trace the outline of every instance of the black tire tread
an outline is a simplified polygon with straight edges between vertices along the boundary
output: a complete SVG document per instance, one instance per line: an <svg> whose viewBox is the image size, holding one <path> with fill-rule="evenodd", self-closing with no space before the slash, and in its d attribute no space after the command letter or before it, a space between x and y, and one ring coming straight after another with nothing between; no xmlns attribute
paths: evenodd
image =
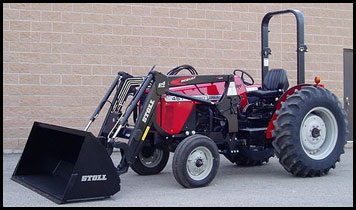
<svg viewBox="0 0 356 210"><path fill-rule="evenodd" d="M334 103L337 103L337 105L341 110L342 116L344 120L345 125L347 125L346 114L342 107L340 102L334 94L324 88L317 87L311 86L302 88L300 91L297 91L292 95L288 97L286 101L282 104L281 109L276 112L277 117L273 124L275 128L272 133L274 139L272 144L275 149L276 156L278 157L281 164L286 170L296 176L303 177L308 177L321 176L325 175L329 172L330 168L335 168L335 162L328 167L323 169L313 169L304 164L300 157L296 151L296 147L291 139L293 138L292 133L288 131L295 126L296 117L294 110L297 109L302 109L305 102L309 98L317 96L326 98ZM344 149L341 149L338 154L339 156L344 153ZM344 129L347 136L347 132L348 134L347 128ZM337 162L339 162L341 158L337 158ZM346 139L343 144L346 145Z"/></svg>
<svg viewBox="0 0 356 210"><path fill-rule="evenodd" d="M167 165L170 153L168 148L164 146L161 146L160 149L163 150L163 156L161 161L156 167L152 168L145 167L138 159L138 156L132 165L130 166L132 170L138 174L139 175L152 175L160 173L165 167Z"/></svg>
<svg viewBox="0 0 356 210"><path fill-rule="evenodd" d="M197 134L185 138L182 142L181 141L178 145L175 151L174 158L173 156L172 164L173 174L177 182L183 186L183 187L188 188L201 187L207 185L212 181L216 174L219 166L219 156L218 149L215 143L209 138L203 135ZM196 142L201 141L202 141L202 139L209 142L214 149L214 151L210 151L214 154L215 152L216 156L216 160L217 160L215 167L215 169L213 165L212 177L209 181L202 185L198 185L194 183L188 182L188 178L185 174L185 169L186 165L185 161L181 161L183 160L181 159L187 155L185 152L187 152L190 146Z"/></svg>

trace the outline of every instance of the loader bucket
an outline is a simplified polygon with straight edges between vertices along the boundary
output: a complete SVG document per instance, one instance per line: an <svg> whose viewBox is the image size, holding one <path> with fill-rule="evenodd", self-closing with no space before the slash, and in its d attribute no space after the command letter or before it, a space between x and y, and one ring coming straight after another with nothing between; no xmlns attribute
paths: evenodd
<svg viewBox="0 0 356 210"><path fill-rule="evenodd" d="M53 201L59 204L68 202L90 200L105 198L109 197L120 190L120 179L111 159L106 150L95 136L90 132L41 123L35 121L33 126L22 155L16 167L11 179L31 189Z"/></svg>

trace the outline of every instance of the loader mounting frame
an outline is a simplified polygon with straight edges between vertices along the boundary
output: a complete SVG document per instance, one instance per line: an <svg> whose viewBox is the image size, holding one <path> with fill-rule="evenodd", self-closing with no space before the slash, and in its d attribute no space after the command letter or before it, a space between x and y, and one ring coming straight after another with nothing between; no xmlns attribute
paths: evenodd
<svg viewBox="0 0 356 210"><path fill-rule="evenodd" d="M108 142L112 147L119 148L122 154L122 158L118 167L118 175L127 172L129 166L133 163L145 140L148 132L153 125L157 131L164 131L154 122L156 111L156 107L160 98L164 95L174 96L202 103L211 106L219 112L228 121L228 133L233 137L238 131L238 113L237 106L240 102L241 97L236 92L236 88L233 75L205 75L183 76L168 76L156 71L152 68L148 75L136 93L130 104L122 115L117 123L118 127L115 133L119 135L121 128L123 131L129 117L136 108L137 104L147 89L149 89L148 93L142 105L142 110L137 117L135 125L131 133L129 140L127 144L116 140L117 135L114 134L112 137L108 138ZM192 96L176 92L169 91L169 88L174 87L207 83L213 83L215 82L225 82L225 90L219 101L215 102ZM231 144L229 140L227 144ZM163 135L167 135L165 132ZM229 136L229 139L233 138Z"/></svg>

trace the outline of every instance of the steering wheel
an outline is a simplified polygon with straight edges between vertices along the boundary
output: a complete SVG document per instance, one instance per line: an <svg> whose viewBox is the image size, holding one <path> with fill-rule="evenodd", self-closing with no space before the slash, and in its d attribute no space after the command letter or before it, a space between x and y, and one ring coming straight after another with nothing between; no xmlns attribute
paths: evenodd
<svg viewBox="0 0 356 210"><path fill-rule="evenodd" d="M238 69L237 69L233 71L233 73L235 76L237 72L241 72L240 79L241 77L242 82L246 85L252 85L254 84L254 80L251 75L246 72L246 71ZM244 79L244 75L247 75L248 77L251 81L252 82L248 82Z"/></svg>

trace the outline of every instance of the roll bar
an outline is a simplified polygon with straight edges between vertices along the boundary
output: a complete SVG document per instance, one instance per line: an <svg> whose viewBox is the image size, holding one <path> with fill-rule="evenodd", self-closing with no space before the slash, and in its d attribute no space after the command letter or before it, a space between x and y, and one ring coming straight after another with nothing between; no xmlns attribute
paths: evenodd
<svg viewBox="0 0 356 210"><path fill-rule="evenodd" d="M305 64L304 53L308 51L307 47L304 43L304 19L303 15L299 10L290 9L283 10L272 12L267 13L264 17L262 21L261 28L261 42L262 46L261 50L262 64L262 82L266 75L269 69L269 63L268 58L271 53L271 49L269 48L268 41L268 25L270 20L273 16L287 13L291 13L295 15L297 24L297 84L301 84L305 83ZM263 86L263 81L261 85Z"/></svg>

